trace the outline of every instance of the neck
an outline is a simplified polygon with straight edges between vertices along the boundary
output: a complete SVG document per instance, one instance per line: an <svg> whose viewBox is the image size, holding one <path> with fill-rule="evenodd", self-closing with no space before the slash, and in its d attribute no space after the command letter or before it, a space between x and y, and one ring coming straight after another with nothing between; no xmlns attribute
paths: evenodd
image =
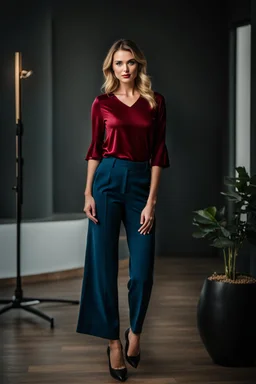
<svg viewBox="0 0 256 384"><path fill-rule="evenodd" d="M120 84L118 88L115 92L116 93L128 96L134 96L136 89L134 84Z"/></svg>

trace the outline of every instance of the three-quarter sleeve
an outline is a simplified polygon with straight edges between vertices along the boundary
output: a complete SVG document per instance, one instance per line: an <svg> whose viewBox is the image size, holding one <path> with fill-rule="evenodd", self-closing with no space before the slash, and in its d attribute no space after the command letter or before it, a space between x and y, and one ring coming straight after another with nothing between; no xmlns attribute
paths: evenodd
<svg viewBox="0 0 256 384"><path fill-rule="evenodd" d="M104 129L105 131L104 123L104 119L103 119L100 107L100 103L97 97L96 97L92 104L91 111L91 116L92 136L92 140L86 155L85 160L94 159L102 159L102 147L104 139Z"/></svg>
<svg viewBox="0 0 256 384"><path fill-rule="evenodd" d="M151 166L159 166L163 168L166 168L170 166L168 152L165 141L166 131L166 109L165 100L162 94L158 103L155 130L153 147L151 159Z"/></svg>

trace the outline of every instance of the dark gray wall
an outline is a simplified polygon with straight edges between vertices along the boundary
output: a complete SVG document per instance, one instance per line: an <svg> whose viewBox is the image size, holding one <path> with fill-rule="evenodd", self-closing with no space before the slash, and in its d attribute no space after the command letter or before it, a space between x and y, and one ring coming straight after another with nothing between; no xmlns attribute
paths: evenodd
<svg viewBox="0 0 256 384"><path fill-rule="evenodd" d="M53 191L52 186L52 83L51 20L51 13L47 3L43 4L39 2L35 5L30 1L26 4L15 2L10 2L7 8L1 9L0 38L1 46L0 69L0 162L1 187L0 192L0 218L15 218L16 202L15 193L11 187L16 184L15 176L15 140L16 130L15 101L14 56L16 51L22 52L23 60L23 69L30 69L34 70L34 75L27 79L22 81L22 105L24 132L22 140L23 146L24 170L23 174L24 186L24 218L40 218L52 214Z"/></svg>
<svg viewBox="0 0 256 384"><path fill-rule="evenodd" d="M163 3L156 14L154 7L129 8L129 12L133 15L132 28L130 18L127 14L125 5L116 7L115 12L108 6L101 8L98 3L89 7L78 6L76 1L72 6L62 7L55 11L53 27L54 35L54 115L54 205L56 212L77 210L83 203L84 174L81 170L81 163L90 141L90 105L93 99L99 92L103 79L101 69L102 62L109 46L119 37L128 37L137 41L144 51L149 63L148 70L152 78L154 88L165 95L168 112L167 144L171 159L171 169L164 171L159 193L157 212L158 216L158 249L160 253L204 251L211 252L202 242L197 242L191 238L191 210L217 202L222 179L221 136L227 121L227 29L225 12L221 15L220 3L210 3L207 11L198 1L191 4L187 1L172 3L169 9Z"/></svg>
<svg viewBox="0 0 256 384"><path fill-rule="evenodd" d="M228 0L228 18L230 25L237 23L240 23L244 21L252 19L251 18L251 0Z"/></svg>
<svg viewBox="0 0 256 384"><path fill-rule="evenodd" d="M167 107L167 143L171 160L171 169L164 170L160 187L157 208L157 253L162 255L177 254L211 254L215 250L202 241L193 239L191 235L194 229L191 224L193 210L220 203L225 159L223 152L227 130L228 62L228 26L225 2L220 0L205 2L197 0L192 2L183 0L166 4L162 1L151 8L147 0L129 4L129 12L126 3L99 1L89 5L76 0L68 3L53 3L51 19L47 7L31 4L30 15L31 23L22 22L21 31L29 40L20 44L27 66L35 70L34 77L27 80L24 104L24 124L26 128L26 177L24 181L24 217L41 217L52 212L82 212L86 169L84 158L91 139L90 107L95 96L99 94L103 79L101 69L103 60L111 44L120 37L134 39L142 48L148 60L148 71L152 78L153 88L165 96ZM14 198L10 188L14 173L13 148L13 84L5 84L1 88L5 98L5 106L1 113L1 125L8 125L8 131L1 135L1 178L4 182L0 193L1 217L13 217ZM6 40L5 60L9 61L20 40L9 24Z"/></svg>

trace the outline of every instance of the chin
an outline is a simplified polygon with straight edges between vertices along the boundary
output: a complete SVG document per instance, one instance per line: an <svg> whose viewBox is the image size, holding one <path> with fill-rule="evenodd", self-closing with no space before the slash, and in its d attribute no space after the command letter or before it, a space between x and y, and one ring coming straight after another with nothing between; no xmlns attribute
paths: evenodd
<svg viewBox="0 0 256 384"><path fill-rule="evenodd" d="M133 78L125 79L127 78L121 78L120 81L126 82L130 82L134 80Z"/></svg>

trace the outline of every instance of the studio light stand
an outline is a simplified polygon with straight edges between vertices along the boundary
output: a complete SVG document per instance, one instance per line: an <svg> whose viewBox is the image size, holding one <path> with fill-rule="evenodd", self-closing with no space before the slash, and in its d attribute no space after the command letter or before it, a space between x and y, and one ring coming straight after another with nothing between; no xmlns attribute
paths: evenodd
<svg viewBox="0 0 256 384"><path fill-rule="evenodd" d="M64 303L79 304L78 300L53 299L47 298L23 297L23 293L21 281L20 268L20 227L22 214L23 194L22 171L23 167L22 148L22 144L23 126L21 112L21 80L29 77L32 73L32 71L22 70L22 57L20 52L15 52L15 96L16 118L16 185L12 188L16 193L16 223L17 227L16 244L17 270L16 283L16 287L14 295L11 299L0 299L0 304L8 304L0 310L0 315L9 310L20 308L36 315L50 322L51 328L54 328L54 318L47 315L37 309L31 307L32 305L39 304L43 302L57 302Z"/></svg>

